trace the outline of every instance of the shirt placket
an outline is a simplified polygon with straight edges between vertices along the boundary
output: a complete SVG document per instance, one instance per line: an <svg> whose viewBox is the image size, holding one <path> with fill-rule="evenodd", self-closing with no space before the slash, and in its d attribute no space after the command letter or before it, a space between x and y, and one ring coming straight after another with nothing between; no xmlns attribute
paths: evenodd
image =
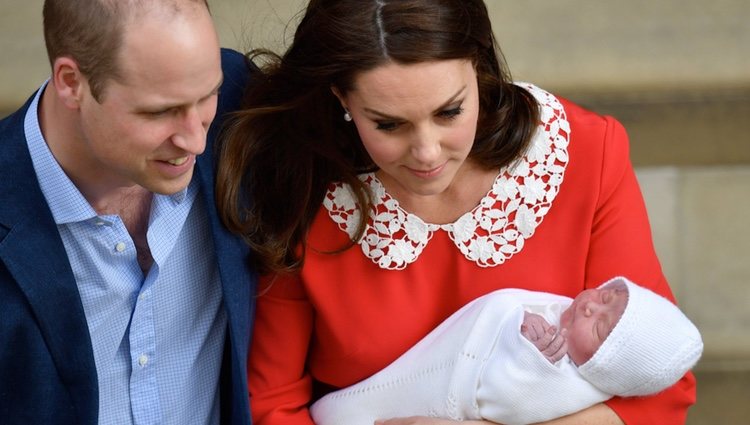
<svg viewBox="0 0 750 425"><path fill-rule="evenodd" d="M156 372L157 360L153 301L150 295L152 283L158 272L158 265L154 264L145 279L141 281L140 288L135 296L134 305L126 338L129 344L129 357L131 368L129 385L131 410L134 424L141 425L158 424L162 422L158 383ZM135 246L122 221L116 218L114 228L114 239L111 245L113 255L124 256L128 263L137 264L137 255Z"/></svg>
<svg viewBox="0 0 750 425"><path fill-rule="evenodd" d="M134 423L140 425L161 423L161 412L156 371L157 361L153 303L152 297L148 296L150 290L142 290L137 299L134 312L132 317L129 335L130 343L131 375L130 384Z"/></svg>

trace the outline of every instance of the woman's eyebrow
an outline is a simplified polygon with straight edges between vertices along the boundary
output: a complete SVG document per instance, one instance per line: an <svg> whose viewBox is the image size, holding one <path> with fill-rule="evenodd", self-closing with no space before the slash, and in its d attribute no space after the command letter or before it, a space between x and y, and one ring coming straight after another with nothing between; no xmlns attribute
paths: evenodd
<svg viewBox="0 0 750 425"><path fill-rule="evenodd" d="M453 103L465 92L467 86L463 86L453 95L446 101L433 111L433 113L440 112ZM364 108L364 112L365 111L371 114L376 115L381 118L391 120L399 120L403 119L371 108Z"/></svg>

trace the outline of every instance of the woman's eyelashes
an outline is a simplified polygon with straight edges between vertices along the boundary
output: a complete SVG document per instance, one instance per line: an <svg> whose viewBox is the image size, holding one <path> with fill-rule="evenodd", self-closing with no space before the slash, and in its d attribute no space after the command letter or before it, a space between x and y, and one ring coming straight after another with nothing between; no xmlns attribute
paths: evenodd
<svg viewBox="0 0 750 425"><path fill-rule="evenodd" d="M458 106L453 108L440 111L437 115L443 118L450 120L454 119L462 113L463 113L463 109L461 105Z"/></svg>
<svg viewBox="0 0 750 425"><path fill-rule="evenodd" d="M448 109L440 110L435 114L436 118L447 121L451 121L463 113L464 111L463 107L459 105ZM382 120L376 120L376 129L381 131L388 132L392 132L396 130L402 126L406 121L398 121L390 120L386 121Z"/></svg>
<svg viewBox="0 0 750 425"><path fill-rule="evenodd" d="M402 123L401 122L389 121L376 121L377 126L376 129L379 130L387 132L391 132L396 130Z"/></svg>

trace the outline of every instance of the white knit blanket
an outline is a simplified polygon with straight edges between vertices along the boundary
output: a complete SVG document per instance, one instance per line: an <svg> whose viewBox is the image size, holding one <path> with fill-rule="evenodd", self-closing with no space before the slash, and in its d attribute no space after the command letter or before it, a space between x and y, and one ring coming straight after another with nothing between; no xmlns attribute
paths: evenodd
<svg viewBox="0 0 750 425"><path fill-rule="evenodd" d="M449 317L429 334L386 368L359 383L329 394L317 401L310 409L316 425L372 425L376 419L413 416L429 416L458 420L483 419L509 425L534 423L567 415L608 399L612 396L601 392L581 377L567 356L553 365L519 332L525 306L540 306L558 303L561 311L571 303L570 298L552 294L515 289L502 289L476 299ZM559 323L559 317L547 317L550 323Z"/></svg>

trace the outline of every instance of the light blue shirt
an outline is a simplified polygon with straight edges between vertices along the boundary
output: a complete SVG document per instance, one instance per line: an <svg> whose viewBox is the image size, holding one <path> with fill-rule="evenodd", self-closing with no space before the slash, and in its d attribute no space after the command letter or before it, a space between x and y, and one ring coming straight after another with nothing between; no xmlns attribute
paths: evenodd
<svg viewBox="0 0 750 425"><path fill-rule="evenodd" d="M205 206L195 199L199 189L195 180L185 190L170 196L154 194L146 237L154 262L147 274L143 275L137 259L135 246L121 218L116 215L98 215L55 160L41 132L37 113L40 94L45 90L46 82L38 92L25 117L25 129L28 146L39 183L59 230L75 277L87 320L97 370L99 394L99 425L192 424L219 424L219 379L227 322L222 300L221 286Z"/></svg>

